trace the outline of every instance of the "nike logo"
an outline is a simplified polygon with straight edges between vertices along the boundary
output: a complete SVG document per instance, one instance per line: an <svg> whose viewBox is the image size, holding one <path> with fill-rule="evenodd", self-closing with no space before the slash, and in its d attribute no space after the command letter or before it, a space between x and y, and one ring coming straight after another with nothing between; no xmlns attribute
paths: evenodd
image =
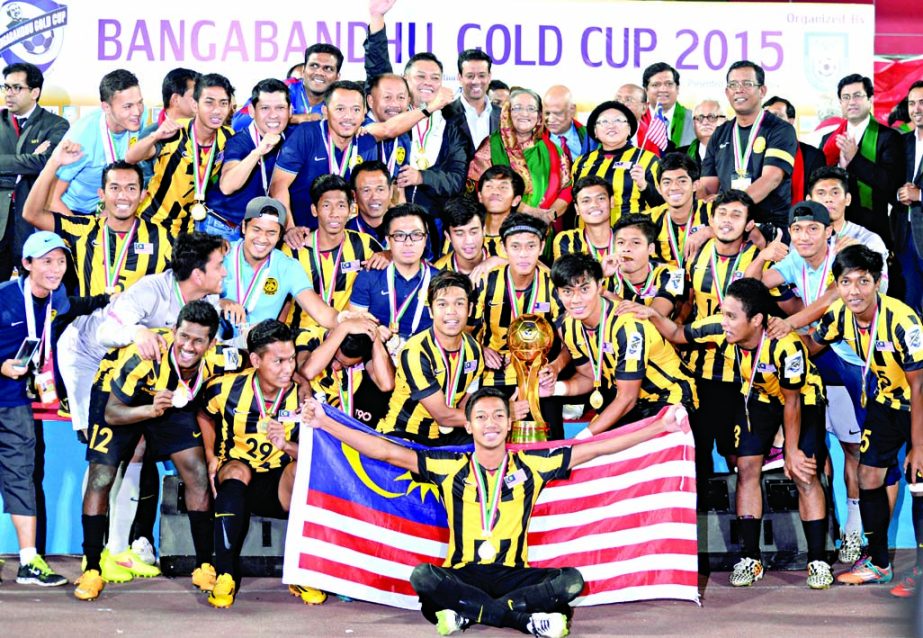
<svg viewBox="0 0 923 638"><path fill-rule="evenodd" d="M23 321L19 321L17 322L13 322L11 323L11 327L19 325L25 322Z"/></svg>
<svg viewBox="0 0 923 638"><path fill-rule="evenodd" d="M324 161L328 158L322 156L320 157L314 157L314 161Z"/></svg>
<svg viewBox="0 0 923 638"><path fill-rule="evenodd" d="M387 290L383 290L379 292L381 293L379 294L384 295L388 295L389 293L389 291Z"/></svg>
<svg viewBox="0 0 923 638"><path fill-rule="evenodd" d="M726 142L719 144L719 149L722 149L728 146L728 143Z"/></svg>
<svg viewBox="0 0 923 638"><path fill-rule="evenodd" d="M195 432L197 433L193 433L193 438L196 439L200 438L202 435L202 433L200 432Z"/></svg>
<svg viewBox="0 0 923 638"><path fill-rule="evenodd" d="M849 435L855 435L860 434L861 430L858 430L854 431L850 430L849 433Z"/></svg>
<svg viewBox="0 0 923 638"><path fill-rule="evenodd" d="M229 517L234 516L234 513L215 513L215 518Z"/></svg>

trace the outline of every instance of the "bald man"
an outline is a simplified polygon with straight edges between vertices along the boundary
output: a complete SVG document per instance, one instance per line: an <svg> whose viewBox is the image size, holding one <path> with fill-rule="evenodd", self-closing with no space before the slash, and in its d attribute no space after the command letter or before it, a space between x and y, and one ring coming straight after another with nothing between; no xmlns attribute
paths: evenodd
<svg viewBox="0 0 923 638"><path fill-rule="evenodd" d="M638 123L637 133L631 139L632 144L638 146L644 139L644 148L659 157L662 153L661 149L647 138L646 133L649 120L642 122L642 118L648 112L647 93L642 87L634 84L624 84L616 91L615 100L627 107L635 116Z"/></svg>
<svg viewBox="0 0 923 638"><path fill-rule="evenodd" d="M576 107L569 88L562 85L556 85L549 88L543 98L543 106L546 122L551 138L557 146L573 160L582 155L587 153L596 147L596 142L591 139L584 125L575 119Z"/></svg>
<svg viewBox="0 0 923 638"><path fill-rule="evenodd" d="M718 125L722 124L726 121L726 117L718 101L707 98L694 107L692 120L695 134L695 139L688 145L677 150L692 158L700 169L703 160L708 142Z"/></svg>

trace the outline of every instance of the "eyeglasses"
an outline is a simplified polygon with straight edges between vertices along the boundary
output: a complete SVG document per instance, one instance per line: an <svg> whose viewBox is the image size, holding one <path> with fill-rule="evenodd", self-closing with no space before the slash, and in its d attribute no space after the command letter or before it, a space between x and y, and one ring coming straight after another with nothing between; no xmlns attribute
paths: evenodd
<svg viewBox="0 0 923 638"><path fill-rule="evenodd" d="M17 85L1 84L0 89L3 93L9 93L15 95L19 94L23 90L29 87L21 85Z"/></svg>
<svg viewBox="0 0 923 638"><path fill-rule="evenodd" d="M648 89L653 90L657 90L662 88L673 89L678 85L673 81L665 81L663 82L653 82L648 85Z"/></svg>
<svg viewBox="0 0 923 638"><path fill-rule="evenodd" d="M391 240L398 243L404 243L409 240L413 243L418 243L424 240L428 233L421 231L415 231L408 233L400 231L397 231L388 235Z"/></svg>
<svg viewBox="0 0 923 638"><path fill-rule="evenodd" d="M529 106L515 105L510 108L511 112L518 113L525 112L529 114L534 114L538 112L538 108L535 106Z"/></svg>
<svg viewBox="0 0 923 638"><path fill-rule="evenodd" d="M701 114L693 117L694 121L700 124L706 122L713 123L719 120L725 120L726 116L722 114Z"/></svg>
<svg viewBox="0 0 923 638"><path fill-rule="evenodd" d="M841 103L848 103L852 101L861 101L868 97L865 93L857 92L859 93L841 95L839 99Z"/></svg>
<svg viewBox="0 0 923 638"><path fill-rule="evenodd" d="M619 125L624 125L628 123L628 120L624 118L615 118L611 119L605 119L597 120L596 126L602 128Z"/></svg>
<svg viewBox="0 0 923 638"><path fill-rule="evenodd" d="M729 81L726 86L728 90L734 91L738 90L742 88L746 90L751 90L763 86L759 83L754 81L748 80L742 81Z"/></svg>

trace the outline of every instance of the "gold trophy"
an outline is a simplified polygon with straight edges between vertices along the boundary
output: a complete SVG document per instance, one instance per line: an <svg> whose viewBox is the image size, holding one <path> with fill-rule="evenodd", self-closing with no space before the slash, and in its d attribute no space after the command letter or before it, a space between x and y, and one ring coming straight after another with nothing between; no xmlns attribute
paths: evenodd
<svg viewBox="0 0 923 638"><path fill-rule="evenodd" d="M539 372L547 361L547 354L551 348L554 340L554 334L551 324L540 314L524 314L513 320L509 327L507 339L512 364L516 372L519 399L527 399L530 407L531 420L513 421L510 437L511 443L523 443L547 440L547 425L542 418L539 400Z"/></svg>

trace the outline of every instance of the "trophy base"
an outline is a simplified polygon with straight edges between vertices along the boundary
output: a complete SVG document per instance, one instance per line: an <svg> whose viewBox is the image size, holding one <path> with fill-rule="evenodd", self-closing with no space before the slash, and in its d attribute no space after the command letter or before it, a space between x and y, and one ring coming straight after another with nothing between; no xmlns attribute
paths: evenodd
<svg viewBox="0 0 923 638"><path fill-rule="evenodd" d="M510 443L518 444L522 443L543 442L548 440L548 431L547 424L537 421L514 421L510 434Z"/></svg>

